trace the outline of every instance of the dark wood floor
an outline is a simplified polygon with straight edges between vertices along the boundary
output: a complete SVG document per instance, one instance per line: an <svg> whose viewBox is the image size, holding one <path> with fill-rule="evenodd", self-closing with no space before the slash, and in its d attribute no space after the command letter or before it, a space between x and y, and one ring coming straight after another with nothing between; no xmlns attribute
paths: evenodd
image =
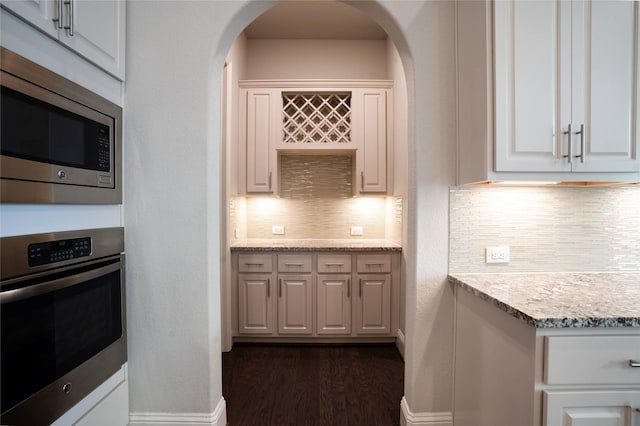
<svg viewBox="0 0 640 426"><path fill-rule="evenodd" d="M273 345L265 346L236 344L230 352L223 354L223 393L227 406L227 419L230 426L276 425L351 426L398 425L400 418L400 403L403 393L404 362L394 345L338 346L287 346Z"/></svg>

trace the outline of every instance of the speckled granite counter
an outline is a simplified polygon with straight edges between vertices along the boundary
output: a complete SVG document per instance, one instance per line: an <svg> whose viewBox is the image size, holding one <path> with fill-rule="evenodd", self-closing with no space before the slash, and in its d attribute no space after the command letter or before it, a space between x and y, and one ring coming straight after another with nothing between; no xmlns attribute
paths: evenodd
<svg viewBox="0 0 640 426"><path fill-rule="evenodd" d="M515 317L537 328L606 327L640 327L640 272L638 273L514 273L492 274L450 274L449 281Z"/></svg>
<svg viewBox="0 0 640 426"><path fill-rule="evenodd" d="M322 251L355 252L400 252L402 249L400 245L384 239L248 239L233 243L230 247L231 251Z"/></svg>

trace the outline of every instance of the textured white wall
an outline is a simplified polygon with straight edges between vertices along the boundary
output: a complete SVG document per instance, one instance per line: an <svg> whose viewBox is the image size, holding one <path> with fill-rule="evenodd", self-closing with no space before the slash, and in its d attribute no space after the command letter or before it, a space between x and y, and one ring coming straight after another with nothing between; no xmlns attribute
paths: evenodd
<svg viewBox="0 0 640 426"><path fill-rule="evenodd" d="M187 413L211 413L221 395L218 223L220 219L219 190L220 78L225 56L241 29L273 3L264 1L133 1L127 3L128 49L125 128L127 180L125 222L127 227L128 277L128 302L131 408L132 412ZM406 1L364 2L349 2L374 18L388 32L397 47L407 75L409 131L406 261L407 265L406 366L405 397L412 412L434 413L451 411L452 297L446 282L448 230L448 188L455 178L455 114L453 2Z"/></svg>

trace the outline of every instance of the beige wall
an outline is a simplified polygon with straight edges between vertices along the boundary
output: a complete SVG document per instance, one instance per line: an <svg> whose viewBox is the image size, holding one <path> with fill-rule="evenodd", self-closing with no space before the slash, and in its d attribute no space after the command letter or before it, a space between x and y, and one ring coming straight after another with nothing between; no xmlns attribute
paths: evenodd
<svg viewBox="0 0 640 426"><path fill-rule="evenodd" d="M247 79L387 79L386 41L382 40L247 40Z"/></svg>
<svg viewBox="0 0 640 426"><path fill-rule="evenodd" d="M450 271L455 272L612 271L640 271L640 188L637 184L626 187L518 187L461 187L450 190ZM511 261L508 265L496 264L485 265L485 246L510 246Z"/></svg>

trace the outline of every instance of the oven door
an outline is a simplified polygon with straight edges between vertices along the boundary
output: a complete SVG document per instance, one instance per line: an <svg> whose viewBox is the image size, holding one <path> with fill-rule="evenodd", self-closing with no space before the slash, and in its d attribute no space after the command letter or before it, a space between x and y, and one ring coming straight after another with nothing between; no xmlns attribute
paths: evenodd
<svg viewBox="0 0 640 426"><path fill-rule="evenodd" d="M0 294L1 338L1 423L15 425L45 425L51 423L122 367L126 360L125 309L124 304L124 255L119 255L45 273L2 283L3 289Z"/></svg>

